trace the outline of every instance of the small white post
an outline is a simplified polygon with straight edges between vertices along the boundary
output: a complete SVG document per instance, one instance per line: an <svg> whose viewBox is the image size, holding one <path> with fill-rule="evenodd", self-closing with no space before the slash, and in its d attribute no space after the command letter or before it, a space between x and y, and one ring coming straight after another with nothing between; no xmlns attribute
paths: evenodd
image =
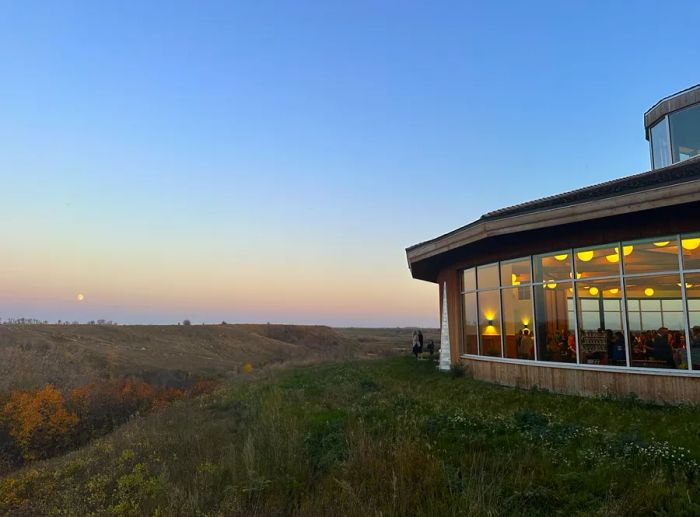
<svg viewBox="0 0 700 517"><path fill-rule="evenodd" d="M443 288L442 318L441 323L441 335L440 350L439 369L442 371L449 371L451 366L451 359L449 331L448 311L447 300L447 286L445 281Z"/></svg>

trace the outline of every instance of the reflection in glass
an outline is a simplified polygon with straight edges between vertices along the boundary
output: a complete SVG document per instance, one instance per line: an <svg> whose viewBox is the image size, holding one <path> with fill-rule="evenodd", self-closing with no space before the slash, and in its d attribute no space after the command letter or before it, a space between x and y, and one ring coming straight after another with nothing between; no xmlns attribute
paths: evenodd
<svg viewBox="0 0 700 517"><path fill-rule="evenodd" d="M577 278L584 278L607 276L619 276L619 266L620 256L619 245L613 244L593 247L581 248L574 250L575 265ZM633 250L632 246L628 246L623 249L623 255L629 255Z"/></svg>
<svg viewBox="0 0 700 517"><path fill-rule="evenodd" d="M554 280L569 280L571 277L571 250L562 251L535 256L533 261L534 267L535 282L550 283Z"/></svg>
<svg viewBox="0 0 700 517"><path fill-rule="evenodd" d="M462 292L471 291L476 290L476 277L475 268L470 268L462 271Z"/></svg>
<svg viewBox="0 0 700 517"><path fill-rule="evenodd" d="M687 368L687 359L685 345L685 326L682 308L682 297L679 274L625 278L628 316L628 328L630 336L631 365L639 367L664 368Z"/></svg>
<svg viewBox="0 0 700 517"><path fill-rule="evenodd" d="M501 357L500 307L499 294L498 289L493 291L478 291L480 344L481 342L481 355Z"/></svg>
<svg viewBox="0 0 700 517"><path fill-rule="evenodd" d="M478 289L482 289L497 288L499 285L498 263L488 264L490 265L477 266L477 283Z"/></svg>
<svg viewBox="0 0 700 517"><path fill-rule="evenodd" d="M681 236L681 250L683 257L683 266L685 270L700 269L700 234L688 234Z"/></svg>
<svg viewBox="0 0 700 517"><path fill-rule="evenodd" d="M693 370L700 370L700 274L685 274L686 288L686 293L688 316L690 328L690 359Z"/></svg>
<svg viewBox="0 0 700 517"><path fill-rule="evenodd" d="M501 291L503 308L503 324L505 332L505 356L510 358L527 359L534 359L534 344L532 310L532 303L529 286L508 288Z"/></svg>
<svg viewBox="0 0 700 517"><path fill-rule="evenodd" d="M477 355L478 351L478 340L477 331L478 327L476 299L476 292L463 294L463 328L462 353Z"/></svg>
<svg viewBox="0 0 700 517"><path fill-rule="evenodd" d="M623 242L623 258L624 274L636 274L665 271L678 271L679 267L678 258L678 249L676 237L658 237L658 238L627 242Z"/></svg>
<svg viewBox="0 0 700 517"><path fill-rule="evenodd" d="M536 340L539 360L561 362L576 362L576 350L573 320L570 316L574 313L570 309L573 303L573 293L572 281L550 282L544 285L536 283L534 287L535 295L535 310Z"/></svg>
<svg viewBox="0 0 700 517"><path fill-rule="evenodd" d="M670 121L673 164L682 161L700 154L700 106L696 106L678 111L670 115Z"/></svg>
<svg viewBox="0 0 700 517"><path fill-rule="evenodd" d="M622 296L619 277L612 279L577 282L577 313L579 332L579 352L581 356L581 362L585 364L604 364L620 366L626 366L625 340L622 322Z"/></svg>
<svg viewBox="0 0 700 517"><path fill-rule="evenodd" d="M668 119L665 117L651 128L651 138L653 162L653 168L658 168L667 166L671 164L671 159L670 144L668 136Z"/></svg>
<svg viewBox="0 0 700 517"><path fill-rule="evenodd" d="M501 263L501 285L505 287L510 286L517 286L527 284L531 282L530 262L530 258L523 258L509 261L505 261Z"/></svg>

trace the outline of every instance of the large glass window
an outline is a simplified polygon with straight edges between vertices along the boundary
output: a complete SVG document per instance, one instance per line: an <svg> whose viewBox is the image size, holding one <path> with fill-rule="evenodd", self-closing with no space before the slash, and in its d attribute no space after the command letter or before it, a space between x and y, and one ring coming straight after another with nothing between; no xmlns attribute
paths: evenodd
<svg viewBox="0 0 700 517"><path fill-rule="evenodd" d="M478 266L461 272L462 308L462 354L542 361L643 368L690 369L700 372L700 233L668 236L565 250Z"/></svg>
<svg viewBox="0 0 700 517"><path fill-rule="evenodd" d="M573 289L571 280L566 281L549 281L544 284L534 284L535 300L535 310L536 340L539 360L561 362L576 362L576 346L573 322L570 317L573 298Z"/></svg>
<svg viewBox="0 0 700 517"><path fill-rule="evenodd" d="M462 353L471 354L478 354L478 321L477 316L476 293L471 292L463 294L463 328Z"/></svg>
<svg viewBox="0 0 700 517"><path fill-rule="evenodd" d="M522 287L510 287L502 290L503 317L505 357L521 359L534 359L534 345L531 290L530 285Z"/></svg>
<svg viewBox="0 0 700 517"><path fill-rule="evenodd" d="M623 253L624 274L640 274L667 271L678 271L679 267L677 238L673 236L626 242L622 245Z"/></svg>
<svg viewBox="0 0 700 517"><path fill-rule="evenodd" d="M478 291L479 327L481 350L480 348L481 355L501 357L501 337L500 314L500 302L498 289L490 291Z"/></svg>
<svg viewBox="0 0 700 517"><path fill-rule="evenodd" d="M666 368L687 368L687 362L685 338L685 324L682 306L682 294L679 274L651 276L631 277L624 279L627 299L628 325L630 337L631 365L637 367Z"/></svg>
<svg viewBox="0 0 700 517"><path fill-rule="evenodd" d="M576 275L577 279L584 279L592 277L611 276L619 276L620 270L620 256L619 245L611 244L607 245L576 249L574 252ZM629 248L625 248L623 254L632 250Z"/></svg>
<svg viewBox="0 0 700 517"><path fill-rule="evenodd" d="M577 314L579 333L579 352L581 356L581 362L585 364L597 364L621 366L626 366L626 355L623 325L622 295L619 277L616 278L577 282Z"/></svg>
<svg viewBox="0 0 700 517"><path fill-rule="evenodd" d="M672 113L669 117L671 131L672 157L674 163L696 156L700 153L700 105L698 105Z"/></svg>
<svg viewBox="0 0 700 517"><path fill-rule="evenodd" d="M659 168L667 166L671 164L671 157L668 126L668 119L665 117L651 128L651 139L653 163L653 168Z"/></svg>

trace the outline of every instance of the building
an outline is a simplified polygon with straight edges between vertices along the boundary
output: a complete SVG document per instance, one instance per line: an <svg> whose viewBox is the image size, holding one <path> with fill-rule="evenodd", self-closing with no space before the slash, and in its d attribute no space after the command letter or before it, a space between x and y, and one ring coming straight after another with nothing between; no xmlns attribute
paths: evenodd
<svg viewBox="0 0 700 517"><path fill-rule="evenodd" d="M439 284L444 333L448 336L451 361L462 361L476 378L513 386L536 386L554 391L580 394L625 396L631 393L648 400L700 402L700 156L700 85L661 100L645 113L644 121L653 170L491 212L467 225L406 250L412 277Z"/></svg>

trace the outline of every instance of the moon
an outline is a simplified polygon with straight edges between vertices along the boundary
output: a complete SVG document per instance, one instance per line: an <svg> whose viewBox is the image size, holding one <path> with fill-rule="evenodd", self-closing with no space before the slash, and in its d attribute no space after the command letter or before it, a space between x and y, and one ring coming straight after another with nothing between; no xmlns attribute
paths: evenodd
<svg viewBox="0 0 700 517"><path fill-rule="evenodd" d="M76 295L77 301L81 302L85 299L84 294L80 293Z"/></svg>

